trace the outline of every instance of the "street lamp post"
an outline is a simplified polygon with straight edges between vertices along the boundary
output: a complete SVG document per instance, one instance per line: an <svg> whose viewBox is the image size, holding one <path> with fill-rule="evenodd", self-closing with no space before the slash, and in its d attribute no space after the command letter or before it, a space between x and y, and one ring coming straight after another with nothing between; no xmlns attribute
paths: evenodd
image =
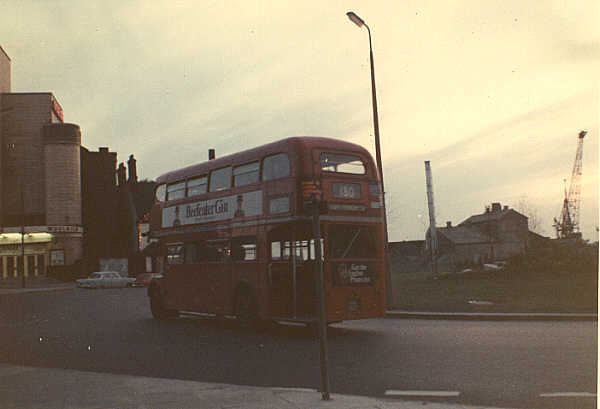
<svg viewBox="0 0 600 409"><path fill-rule="evenodd" d="M370 28L358 15L351 11L346 13L349 19L359 27L366 27L368 32L369 39L370 59L371 82L372 94L373 117L377 167L381 180L382 200L384 224L384 244L386 271L386 290L387 306L389 307L393 300L391 281L390 262L388 244L388 236L384 181L381 157L380 146L379 127L375 80L374 63Z"/></svg>
<svg viewBox="0 0 600 409"><path fill-rule="evenodd" d="M21 195L22 213L21 218L21 275L21 280L22 288L26 288L25 264L25 245L24 240L25 230L24 225L25 227L25 217L24 198L23 185L21 180L21 187L20 191Z"/></svg>

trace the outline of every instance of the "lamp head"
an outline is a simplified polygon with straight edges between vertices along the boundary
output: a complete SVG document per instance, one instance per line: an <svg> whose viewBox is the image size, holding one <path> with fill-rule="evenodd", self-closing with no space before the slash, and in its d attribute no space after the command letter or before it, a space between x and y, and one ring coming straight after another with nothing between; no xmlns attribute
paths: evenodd
<svg viewBox="0 0 600 409"><path fill-rule="evenodd" d="M351 11L346 13L349 19L359 27L361 27L365 25L365 22L357 15L353 12Z"/></svg>

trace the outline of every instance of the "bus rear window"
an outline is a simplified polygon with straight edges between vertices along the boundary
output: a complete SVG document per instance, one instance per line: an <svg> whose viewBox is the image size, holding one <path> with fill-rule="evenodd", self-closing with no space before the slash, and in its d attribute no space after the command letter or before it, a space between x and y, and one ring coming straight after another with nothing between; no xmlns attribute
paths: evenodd
<svg viewBox="0 0 600 409"><path fill-rule="evenodd" d="M336 153L322 152L320 155L321 170L329 172L357 174L365 174L365 168L364 164L359 156L347 154L340 154Z"/></svg>
<svg viewBox="0 0 600 409"><path fill-rule="evenodd" d="M375 228L364 226L357 226L339 225L330 227L329 236L329 252L331 258L340 259L363 258L377 258L377 246L381 244L378 239Z"/></svg>

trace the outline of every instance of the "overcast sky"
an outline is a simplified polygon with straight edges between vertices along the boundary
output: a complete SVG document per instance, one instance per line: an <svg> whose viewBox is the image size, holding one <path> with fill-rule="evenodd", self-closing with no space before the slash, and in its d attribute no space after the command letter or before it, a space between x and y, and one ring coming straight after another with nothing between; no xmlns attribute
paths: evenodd
<svg viewBox="0 0 600 409"><path fill-rule="evenodd" d="M207 159L209 146L220 156L293 135L329 136L361 144L374 153L368 34L348 20L345 13L351 9L365 20L372 30L390 241L423 239L428 223L424 160L431 160L438 227L449 221L457 224L495 201L514 208L525 204L540 220L542 233L553 237L552 218L560 214L564 179L570 179L580 130L585 129L581 202L581 228L585 239L597 240L600 35L600 2L596 0L525 1L521 0L391 1L86 1L0 0L0 44L12 59L12 92L53 92L64 109L65 121L81 125L83 145L92 150L107 146L124 162L132 152L138 160L138 176L150 179L170 170Z"/></svg>

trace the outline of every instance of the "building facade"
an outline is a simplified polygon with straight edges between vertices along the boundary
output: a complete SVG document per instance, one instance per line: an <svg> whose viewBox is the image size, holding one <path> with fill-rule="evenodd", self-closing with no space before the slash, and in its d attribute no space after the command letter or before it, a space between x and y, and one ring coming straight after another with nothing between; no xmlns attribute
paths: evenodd
<svg viewBox="0 0 600 409"><path fill-rule="evenodd" d="M81 215L81 190L80 157L81 133L78 125L64 123L62 108L53 94L49 92L29 93L12 93L10 89L10 60L3 50L0 54L0 134L1 147L0 154L0 239L0 278L16 277L21 274L30 275L44 275L50 265L73 265L83 258L83 229ZM20 240L14 236L21 233L25 236Z"/></svg>
<svg viewBox="0 0 600 409"><path fill-rule="evenodd" d="M44 275L51 271L66 278L99 270L101 260L114 259L129 261L131 272L143 271L138 222L149 209L153 201L153 182L143 181L138 183L135 159L132 154L127 162L127 170L122 162L117 169L117 154L102 146L96 153L83 147L80 127L75 124L65 123L62 107L51 92L11 93L11 60L0 46L0 279Z"/></svg>
<svg viewBox="0 0 600 409"><path fill-rule="evenodd" d="M437 259L439 264L448 269L469 264L492 263L498 261L504 261L512 256L524 253L530 244L531 233L528 228L528 218L520 213L506 206L502 207L500 203L493 203L481 214L473 215L454 227L449 221L445 227L436 227L438 244ZM430 230L426 236L426 253L431 259L431 241Z"/></svg>

